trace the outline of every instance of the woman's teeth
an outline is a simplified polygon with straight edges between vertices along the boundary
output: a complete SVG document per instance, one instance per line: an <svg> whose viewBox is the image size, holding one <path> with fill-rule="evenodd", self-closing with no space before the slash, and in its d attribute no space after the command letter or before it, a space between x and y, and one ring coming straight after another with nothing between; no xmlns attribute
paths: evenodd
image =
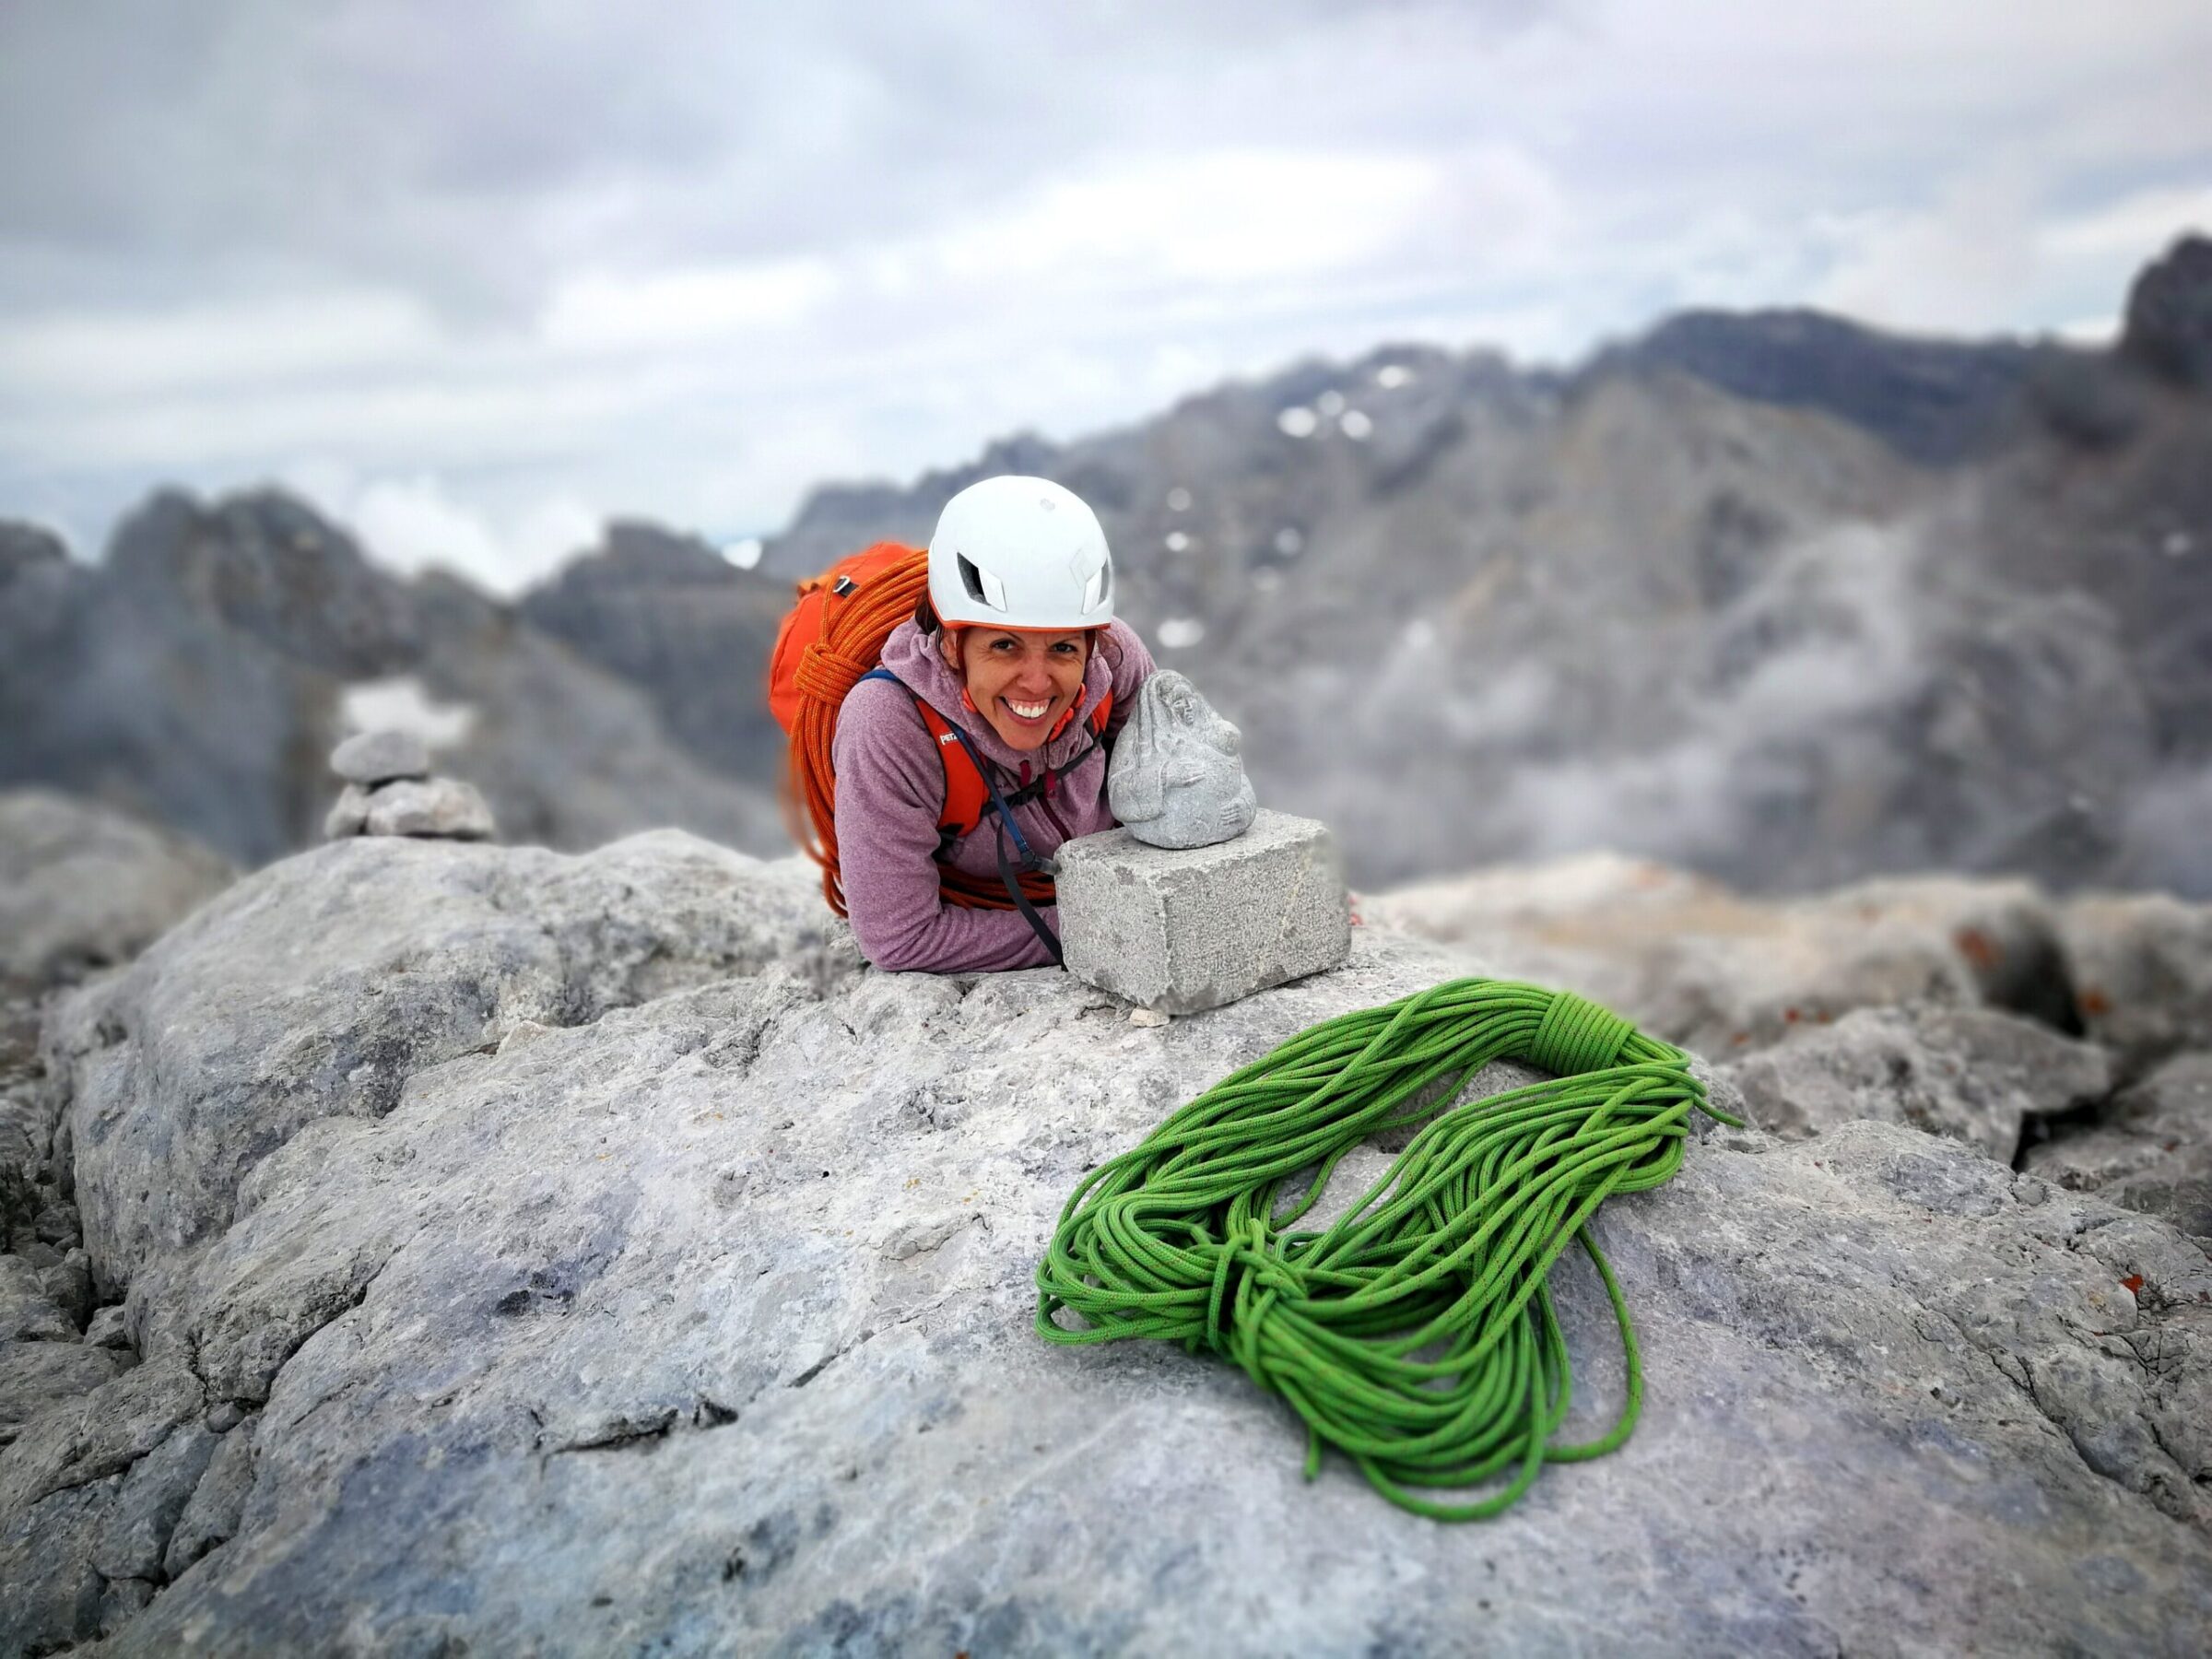
<svg viewBox="0 0 2212 1659"><path fill-rule="evenodd" d="M1015 713L1022 719L1033 721L1042 718L1051 706L1051 700L1033 703L1023 702L1008 698L1002 698L1002 701Z"/></svg>

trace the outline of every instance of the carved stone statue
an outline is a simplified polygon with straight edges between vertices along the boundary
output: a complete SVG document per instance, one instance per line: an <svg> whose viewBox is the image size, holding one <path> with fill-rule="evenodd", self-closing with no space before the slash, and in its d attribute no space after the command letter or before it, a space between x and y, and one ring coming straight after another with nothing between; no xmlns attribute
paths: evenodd
<svg viewBox="0 0 2212 1659"><path fill-rule="evenodd" d="M1160 848L1197 848L1233 839L1249 829L1257 811L1256 798L1241 759L1241 735L1237 727L1214 711L1183 675L1163 669L1147 677L1137 692L1135 711L1118 736L1108 774L1109 804L1115 817L1137 840Z"/></svg>

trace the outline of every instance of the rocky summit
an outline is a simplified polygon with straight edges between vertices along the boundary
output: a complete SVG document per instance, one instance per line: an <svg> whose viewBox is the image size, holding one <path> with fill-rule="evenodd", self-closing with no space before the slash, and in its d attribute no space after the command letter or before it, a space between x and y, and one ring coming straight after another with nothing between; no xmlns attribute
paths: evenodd
<svg viewBox="0 0 2212 1659"><path fill-rule="evenodd" d="M1259 803L1332 826L1356 884L1376 886L1604 848L1641 854L1767 894L1812 892L1881 874L1940 868L2212 898L2212 241L2182 237L2134 283L2117 346L1904 337L1810 312L1685 312L1564 372L1406 342L1210 387L1131 425L1056 442L1018 435L905 484L824 482L765 547L732 548L629 519L512 603L435 571L403 580L298 500L262 489L206 502L165 490L123 518L102 560L73 560L49 533L0 519L0 782L64 787L163 821L249 865L310 843L330 803L318 759L349 729L404 723L438 752L439 771L476 786L503 835L573 851L667 823L757 853L787 845L776 802L786 749L760 690L792 584L884 537L921 544L951 494L994 473L1049 475L1096 509L1115 555L1115 611L1239 729Z"/></svg>
<svg viewBox="0 0 2212 1659"><path fill-rule="evenodd" d="M885 975L863 967L799 864L765 864L667 831L574 856L474 843L357 837L242 878L124 970L62 998L45 1021L43 1157L69 1185L86 1271L81 1307L52 1315L53 1276L0 1279L0 1379L45 1378L0 1462L0 1652L255 1653L1280 1653L1985 1652L2200 1654L2212 1640L2212 1262L2172 1221L1978 1150L2025 1112L2071 1112L2112 1080L2084 1060L2054 1084L2025 1061L1970 1100L1978 1115L1806 1120L1783 1135L1702 1120L1671 1183L1607 1203L1592 1225L1632 1309L1646 1376L1641 1424L1618 1454L1550 1468L1496 1522L1444 1526L1393 1510L1337 1455L1308 1484L1297 1419L1231 1367L1154 1343L1059 1348L1032 1332L1034 1264L1076 1182L1197 1091L1306 1026L1482 966L1463 946L1370 923L1344 968L1160 1025L1057 971L973 976ZM1574 1251L1552 1273L1575 1369L1571 1440L1612 1422L1626 1376L1603 1285ZM1970 964L1946 983L1946 1014L1878 1029L1883 1054L2033 1054L1957 1011L1988 1005ZM1818 1049L1801 1063L1838 1098L1881 1083ZM1470 1084L1484 1095L1538 1075L1499 1063ZM1700 1065L1719 1105L1746 1107L1726 1072ZM2202 1092L2164 1084L2159 1110L2186 1115Z"/></svg>

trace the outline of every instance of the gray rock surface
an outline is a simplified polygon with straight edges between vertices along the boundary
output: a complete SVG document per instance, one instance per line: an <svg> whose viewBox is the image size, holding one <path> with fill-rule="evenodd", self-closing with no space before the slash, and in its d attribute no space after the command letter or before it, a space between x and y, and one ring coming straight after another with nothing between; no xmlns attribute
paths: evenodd
<svg viewBox="0 0 2212 1659"><path fill-rule="evenodd" d="M2212 1028L2212 904L2189 902L2167 894L2091 893L2068 900L2062 912L2063 937L2084 1022L2091 1037L2115 1050L2130 1071L2140 1071L2165 1055L2202 1041Z"/></svg>
<svg viewBox="0 0 2212 1659"><path fill-rule="evenodd" d="M41 1269L40 1277L48 1297L63 1310L73 1332L81 1330L89 1315L94 1300L94 1286L87 1253L73 1242L60 1260Z"/></svg>
<svg viewBox="0 0 2212 1659"><path fill-rule="evenodd" d="M428 746L418 734L399 730L386 729L358 733L340 743L331 754L331 767L343 781L369 788L395 780L427 778L430 772Z"/></svg>
<svg viewBox="0 0 2212 1659"><path fill-rule="evenodd" d="M346 784L324 821L324 834L325 840L338 840L363 834L366 829L371 799L369 791L359 784Z"/></svg>
<svg viewBox="0 0 2212 1659"><path fill-rule="evenodd" d="M133 1464L124 1477L95 1542L93 1563L104 1578L159 1581L164 1575L164 1559L179 1520L196 1490L221 1440L198 1422L183 1422L171 1430L160 1444Z"/></svg>
<svg viewBox="0 0 2212 1659"><path fill-rule="evenodd" d="M2101 1100L2112 1089L2112 1062L2105 1051L1998 1009L1938 1006L1855 1009L1830 1025L1800 1028L1785 1039L1724 1068L1760 1126L1790 1138L1804 1138L1861 1118L1898 1123L1964 1142L2000 1162L2011 1164L2026 1122Z"/></svg>
<svg viewBox="0 0 2212 1659"><path fill-rule="evenodd" d="M365 834L473 841L489 840L496 830L492 816L480 793L472 785L457 779L438 778L388 782L368 795L363 830Z"/></svg>
<svg viewBox="0 0 2212 1659"><path fill-rule="evenodd" d="M58 1199L41 1204L33 1224L34 1234L41 1241L65 1251L75 1248L82 1235L79 1220L74 1205L65 1200Z"/></svg>
<svg viewBox="0 0 2212 1659"><path fill-rule="evenodd" d="M90 1559L98 1534L121 1479L113 1477L61 1493L33 1510L0 1519L0 1653L48 1654L99 1635L105 1586Z"/></svg>
<svg viewBox="0 0 2212 1659"><path fill-rule="evenodd" d="M132 1346L124 1309L118 1304L94 1311L84 1332L83 1340L88 1345L106 1348L127 1349Z"/></svg>
<svg viewBox="0 0 2212 1659"><path fill-rule="evenodd" d="M1184 676L1163 668L1148 677L1138 690L1135 712L1120 734L1109 768L1109 802L1115 818L1140 841L1159 848L1192 849L1229 841L1248 830L1257 809L1256 797L1243 767L1238 728L1217 713Z"/></svg>
<svg viewBox="0 0 2212 1659"><path fill-rule="evenodd" d="M86 993L65 1014L77 1034L115 1021L102 1058L67 1042L81 1164L91 1127L224 1114L144 1158L177 1181L80 1179L86 1230L104 1277L127 1278L147 1361L0 1453L0 1551L41 1528L39 1618L83 1620L78 1560L133 1465L217 1398L256 1404L251 1487L229 1536L112 1639L116 1654L314 1648L336 1631L369 1651L1461 1653L1473 1627L1502 1651L2200 1653L2212 1618L2212 1261L2174 1230L1897 1124L1853 1122L1799 1144L1702 1121L1671 1184L1609 1202L1593 1224L1633 1310L1647 1374L1642 1420L1618 1454L1551 1468L1501 1522L1443 1527L1391 1510L1336 1456L1308 1485L1295 1419L1231 1368L1153 1344L1055 1348L1033 1335L1030 1272L1075 1182L1200 1088L1316 1020L1430 985L1459 964L1436 945L1363 928L1347 967L1152 1029L1067 974L881 975L818 949L688 965L645 987L639 935L577 935L567 975L632 989L578 999L526 1044L493 1040L531 995L481 966L502 917L528 924L548 885L602 877L525 851L356 842L278 865L140 960L120 1002ZM629 909L768 919L806 886L806 868L733 866L709 900L694 857L643 861L620 853ZM1575 1369L1573 1438L1612 1422L1624 1376L1603 1286L1571 1255L1553 1275ZM372 1110L338 1090L396 997L429 1014L435 1040L383 1052ZM358 861L408 856L421 899ZM212 1167L245 1173L233 1206L208 1207ZM1486 1094L1535 1077L1500 1063L1474 1082ZM1371 1150L1339 1172L1355 1187L1385 1163Z"/></svg>
<svg viewBox="0 0 2212 1659"><path fill-rule="evenodd" d="M1062 946L1066 971L1087 982L1159 1014L1184 1014L1219 1006L1266 987L1337 967L1349 950L1349 908L1339 853L1325 825L1266 811L1240 837L1198 848L1171 849L1143 845L1125 827L1065 842L1055 856Z"/></svg>
<svg viewBox="0 0 2212 1659"><path fill-rule="evenodd" d="M497 831L493 817L481 794L467 782L441 777L406 777L373 784L347 782L327 816L324 825L325 840L341 840L359 835L395 836L466 841L489 841Z"/></svg>
<svg viewBox="0 0 2212 1659"><path fill-rule="evenodd" d="M2053 1126L2051 1137L2027 1150L2026 1168L2070 1189L2098 1193L2115 1203L2161 1218L2199 1240L2212 1239L2212 1051L2177 1054L2096 1111Z"/></svg>
<svg viewBox="0 0 2212 1659"><path fill-rule="evenodd" d="M55 1407L91 1393L136 1363L134 1354L63 1340L0 1341L0 1446L14 1441L25 1423Z"/></svg>
<svg viewBox="0 0 2212 1659"><path fill-rule="evenodd" d="M0 1249L37 1241L37 1223L55 1188L38 1177L47 1170L57 1104L38 1055L41 1011L45 1002L45 987L0 980Z"/></svg>
<svg viewBox="0 0 2212 1659"><path fill-rule="evenodd" d="M51 1033L51 1062L69 1091L76 1190L103 1287L122 1283L149 1253L182 1246L228 1224L241 1180L303 1125L331 1115L376 1116L394 1109L413 1070L498 1043L521 1020L567 1027L681 986L821 947L835 924L792 865L763 879L758 862L674 830L635 837L582 856L377 836L336 842L257 871L164 938L123 973L65 1002Z"/></svg>
<svg viewBox="0 0 2212 1659"><path fill-rule="evenodd" d="M0 1342L29 1341L76 1341L80 1334L77 1324L51 1295L41 1271L20 1255L0 1253Z"/></svg>
<svg viewBox="0 0 2212 1659"><path fill-rule="evenodd" d="M41 986L124 961L232 879L234 872L225 861L184 836L148 825L110 808L46 789L0 791L0 976Z"/></svg>
<svg viewBox="0 0 2212 1659"><path fill-rule="evenodd" d="M210 1461L171 1531L162 1564L165 1577L174 1580L196 1561L236 1534L252 1488L254 1469L253 1444L257 1418L248 1418L222 1434Z"/></svg>
<svg viewBox="0 0 2212 1659"><path fill-rule="evenodd" d="M1778 1041L1801 1026L1830 1023L1856 1007L1927 1003L1994 1004L2060 1024L2074 1006L2053 902L2030 883L1941 876L1881 878L1805 898L1764 900L1735 893L1712 879L1646 860L1591 853L1535 865L1512 865L1362 898L1364 921L1453 946L1476 970L1572 989L1615 1008L1655 1034L1723 1060Z"/></svg>
<svg viewBox="0 0 2212 1659"><path fill-rule="evenodd" d="M151 1603L158 1587L148 1581L141 1579L109 1580L104 1585L100 1606L98 1630L102 1638L112 1635Z"/></svg>
<svg viewBox="0 0 2212 1659"><path fill-rule="evenodd" d="M53 1493L123 1473L159 1445L179 1424L198 1417L206 1406L206 1391L182 1353L174 1353L124 1371L90 1392L27 1421L14 1444L0 1455L0 1515L13 1515ZM67 1351L89 1352L77 1345Z"/></svg>

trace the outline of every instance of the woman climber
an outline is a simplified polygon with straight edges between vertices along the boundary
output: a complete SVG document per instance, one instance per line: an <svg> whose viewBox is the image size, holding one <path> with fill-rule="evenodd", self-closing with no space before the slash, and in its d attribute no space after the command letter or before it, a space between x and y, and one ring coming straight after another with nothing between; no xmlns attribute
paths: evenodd
<svg viewBox="0 0 2212 1659"><path fill-rule="evenodd" d="M925 554L882 543L807 583L785 636L816 637L804 652L779 642L771 687L792 683L794 794L813 810L814 845L831 904L848 915L863 953L879 969L946 972L1035 967L1059 959L1050 857L1064 841L1115 826L1107 800L1107 753L1155 664L1135 631L1113 618L1113 571L1104 533L1093 511L1065 487L1040 477L1004 475L968 487L946 503ZM810 595L819 596L819 618L805 617Z"/></svg>

